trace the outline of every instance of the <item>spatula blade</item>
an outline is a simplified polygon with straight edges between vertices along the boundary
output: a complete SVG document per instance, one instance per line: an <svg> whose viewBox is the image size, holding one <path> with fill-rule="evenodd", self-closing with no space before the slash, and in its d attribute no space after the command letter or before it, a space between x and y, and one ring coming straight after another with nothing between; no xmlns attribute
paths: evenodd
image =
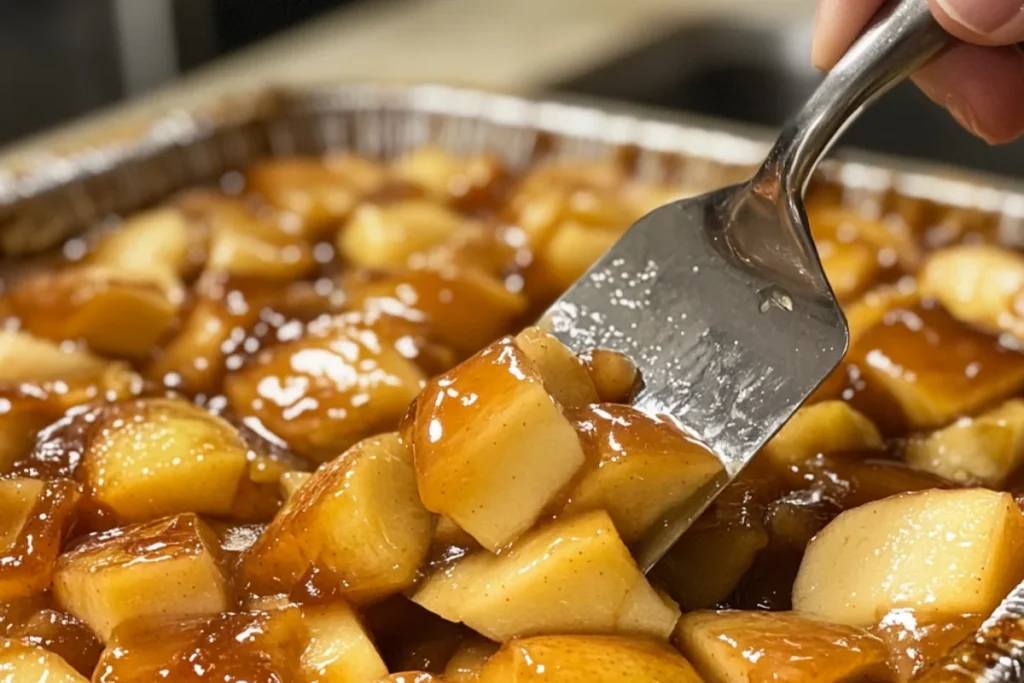
<svg viewBox="0 0 1024 683"><path fill-rule="evenodd" d="M624 353L639 366L644 385L635 405L643 411L667 417L708 446L723 462L724 474L667 518L634 548L638 562L646 572L687 527L840 362L848 346L848 329L813 251L786 237L773 211L737 209L748 188L742 186L663 206L637 222L620 241L548 310L540 323L578 354L598 347ZM755 238L763 227L764 242Z"/></svg>

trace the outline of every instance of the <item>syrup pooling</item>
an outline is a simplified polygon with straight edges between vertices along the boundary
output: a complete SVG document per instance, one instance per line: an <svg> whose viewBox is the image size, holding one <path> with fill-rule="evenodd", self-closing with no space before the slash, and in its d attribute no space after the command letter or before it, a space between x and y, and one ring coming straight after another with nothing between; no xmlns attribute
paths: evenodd
<svg viewBox="0 0 1024 683"><path fill-rule="evenodd" d="M19 639L0 663L28 680L75 670L96 680L369 681L418 676L453 681L695 680L758 679L768 666L794 680L835 680L856 675L898 681L946 652L1024 573L1012 551L1023 517L1005 490L1020 496L1022 356L1013 348L1021 257L997 245L987 221L900 202L860 213L827 187L812 191L808 212L833 285L842 292L854 347L845 365L722 493L649 577L639 572L628 547L721 470L713 456L669 424L629 407L643 381L630 359L596 348L580 358L540 329L521 330L643 212L692 190L633 179L642 157L514 171L488 155L465 159L426 149L390 163L350 157L270 159L224 178L221 189L191 189L49 256L5 269L0 297L0 491L6 514L0 522L0 636ZM40 490L68 493L40 506Z"/></svg>

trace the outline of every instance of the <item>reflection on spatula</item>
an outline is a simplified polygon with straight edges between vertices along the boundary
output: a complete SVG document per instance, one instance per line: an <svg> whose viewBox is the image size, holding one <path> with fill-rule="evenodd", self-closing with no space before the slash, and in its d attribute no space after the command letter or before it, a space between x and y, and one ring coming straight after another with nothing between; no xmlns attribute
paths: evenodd
<svg viewBox="0 0 1024 683"><path fill-rule="evenodd" d="M633 548L640 566L648 571L719 492L839 363L848 345L848 328L823 272L810 235L802 199L811 172L834 139L861 108L934 55L950 40L930 15L927 0L890 1L818 89L795 120L785 128L761 169L750 182L660 207L636 223L621 240L546 312L540 323L578 353L599 347L625 353L638 364L645 384L636 405L646 412L668 416L714 451L724 461L724 473L668 517Z"/></svg>

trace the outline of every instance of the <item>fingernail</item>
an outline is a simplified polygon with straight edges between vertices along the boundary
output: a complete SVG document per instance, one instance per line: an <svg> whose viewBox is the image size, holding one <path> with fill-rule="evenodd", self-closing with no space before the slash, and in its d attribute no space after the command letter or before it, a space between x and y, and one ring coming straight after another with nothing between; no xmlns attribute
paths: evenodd
<svg viewBox="0 0 1024 683"><path fill-rule="evenodd" d="M952 19L971 31L982 36L989 36L1005 26L1022 12L1022 0L935 0L941 9Z"/></svg>

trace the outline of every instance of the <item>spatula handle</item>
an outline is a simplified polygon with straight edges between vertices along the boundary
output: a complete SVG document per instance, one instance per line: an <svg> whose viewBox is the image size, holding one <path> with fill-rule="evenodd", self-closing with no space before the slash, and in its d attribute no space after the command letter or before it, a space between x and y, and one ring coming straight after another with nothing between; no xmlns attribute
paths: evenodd
<svg viewBox="0 0 1024 683"><path fill-rule="evenodd" d="M755 182L783 183L781 189L791 196L802 196L812 173L821 157L864 107L937 54L953 40L931 16L927 0L891 0L881 7L870 25L827 76L796 117L787 123Z"/></svg>

